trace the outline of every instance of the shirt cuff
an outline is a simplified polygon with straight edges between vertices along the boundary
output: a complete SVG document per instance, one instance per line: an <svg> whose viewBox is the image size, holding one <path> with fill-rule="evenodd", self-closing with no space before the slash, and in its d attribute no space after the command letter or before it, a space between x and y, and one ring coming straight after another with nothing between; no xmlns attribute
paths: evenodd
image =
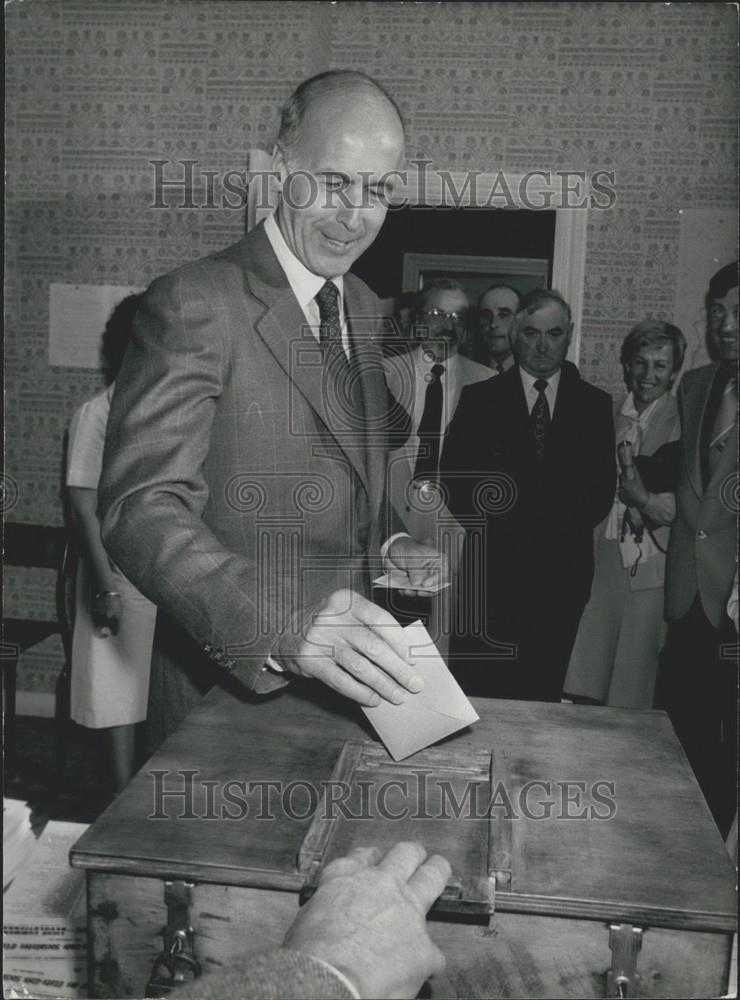
<svg viewBox="0 0 740 1000"><path fill-rule="evenodd" d="M402 531L394 534L384 542L380 549L381 560L385 560L388 551L394 541L399 538L404 537L410 538L412 536L407 532Z"/></svg>
<svg viewBox="0 0 740 1000"><path fill-rule="evenodd" d="M346 988L354 1000L361 1000L361 996L357 988L346 975L329 962L315 956L311 953L311 957L314 961L319 963L332 973Z"/></svg>
<svg viewBox="0 0 740 1000"><path fill-rule="evenodd" d="M265 664L268 668L278 673L285 673L285 669L282 665L275 661L271 655L268 655Z"/></svg>

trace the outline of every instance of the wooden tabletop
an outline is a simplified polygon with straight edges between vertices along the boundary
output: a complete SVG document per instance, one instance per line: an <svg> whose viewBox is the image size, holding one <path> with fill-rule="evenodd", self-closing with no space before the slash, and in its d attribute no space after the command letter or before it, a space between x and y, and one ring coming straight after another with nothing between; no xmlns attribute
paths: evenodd
<svg viewBox="0 0 740 1000"><path fill-rule="evenodd" d="M734 930L736 909L733 866L666 715L662 712L475 699L480 722L441 744L459 753L493 752L494 814L509 828L512 882L496 889L496 910L556 914L701 930ZM329 779L345 740L376 739L360 711L346 701L309 683L295 682L290 689L264 699L243 702L220 690L213 690L78 842L70 855L74 867L226 884L299 890L305 878L297 869L297 855L310 824L310 788L320 789ZM458 824L471 821L461 817L399 823L399 837L417 836L429 850L444 849ZM373 820L357 820L359 833L371 844ZM268 781L292 787L290 801Z"/></svg>

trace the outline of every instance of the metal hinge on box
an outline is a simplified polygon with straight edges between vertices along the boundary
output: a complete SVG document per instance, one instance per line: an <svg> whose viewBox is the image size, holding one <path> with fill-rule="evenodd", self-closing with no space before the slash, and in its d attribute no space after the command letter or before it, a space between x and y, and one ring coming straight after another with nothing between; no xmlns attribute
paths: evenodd
<svg viewBox="0 0 740 1000"><path fill-rule="evenodd" d="M194 884L180 881L166 881L164 885L164 899L167 909L167 922L161 933L163 938L163 949L155 961L146 988L146 997L152 998L165 997L176 987L197 978L201 971L200 965L195 956L195 933L190 921L190 910L193 900Z"/></svg>
<svg viewBox="0 0 740 1000"><path fill-rule="evenodd" d="M496 885L511 886L511 833L509 823L503 831L499 816L490 816L493 758L489 752L441 748L421 752L406 761L396 762L377 743L349 740L344 743L299 852L297 868L306 877L301 895L303 901L314 892L325 864L357 847L373 845L385 851L400 840L419 840L430 854L437 852L449 859L454 872L444 891L433 907L433 913L454 913L487 920L494 913Z"/></svg>
<svg viewBox="0 0 740 1000"><path fill-rule="evenodd" d="M609 928L609 945L612 952L612 965L607 974L607 985L606 996L610 998L633 998L638 996L640 976L637 972L637 957L642 945L642 928L627 924L612 924Z"/></svg>

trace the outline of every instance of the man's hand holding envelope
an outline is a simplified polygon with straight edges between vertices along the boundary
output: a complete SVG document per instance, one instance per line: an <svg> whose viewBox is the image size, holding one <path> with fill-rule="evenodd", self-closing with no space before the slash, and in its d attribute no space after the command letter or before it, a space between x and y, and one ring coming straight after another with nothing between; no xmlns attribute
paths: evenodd
<svg viewBox="0 0 740 1000"><path fill-rule="evenodd" d="M420 692L398 704L390 704L386 700L374 707L363 707L363 711L376 730L394 760L401 760L454 733L478 721L479 717L436 649L435 645L421 622L417 621L402 630L419 673L425 682Z"/></svg>

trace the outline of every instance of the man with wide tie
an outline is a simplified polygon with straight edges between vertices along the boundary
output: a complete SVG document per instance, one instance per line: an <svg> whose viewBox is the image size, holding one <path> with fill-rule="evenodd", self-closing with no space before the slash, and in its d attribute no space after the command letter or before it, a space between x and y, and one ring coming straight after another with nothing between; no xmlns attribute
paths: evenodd
<svg viewBox="0 0 740 1000"><path fill-rule="evenodd" d="M441 474L450 509L467 532L458 582L456 615L450 647L450 665L466 692L485 696L551 701L559 700L572 646L593 577L593 529L610 509L615 490L614 433L610 396L581 379L576 367L565 360L572 334L570 307L557 292L539 288L524 296L510 337L516 365L496 378L464 389L444 445Z"/></svg>
<svg viewBox="0 0 740 1000"><path fill-rule="evenodd" d="M469 301L463 286L453 278L441 277L430 280L418 296L411 329L412 350L383 360L390 393L410 415L410 434L401 447L391 450L389 457L388 488L392 504L412 537L448 553L454 571L456 545L452 536L459 535L459 528L443 503L437 487L442 442L464 387L491 377L492 370L459 354L458 347L463 338L469 311ZM393 592L389 598L389 608L403 621L430 614L429 629L440 653L445 654L449 629L449 591L432 598L404 598Z"/></svg>
<svg viewBox="0 0 740 1000"><path fill-rule="evenodd" d="M737 687L737 632L727 610L737 572L738 462L738 263L734 262L721 268L711 279L706 301L708 344L713 363L685 372L677 394L681 423L681 440L664 446L652 456L635 458L639 474L632 482L622 478L619 492L638 507L649 491L675 490L677 510L668 545L665 582L665 618L671 623L659 666L655 705L668 711L720 830L726 835L736 809Z"/></svg>
<svg viewBox="0 0 740 1000"><path fill-rule="evenodd" d="M442 571L438 554L396 530L385 495L388 401L377 334L382 310L376 296L347 270L378 234L403 156L405 131L394 100L371 78L353 71L331 71L302 83L284 105L273 164L283 190L277 212L233 246L154 281L145 297L113 399L101 488L104 540L114 561L160 609L150 692L151 747L158 745L216 680L235 691L265 693L285 685L292 674L316 678L365 706L412 697L422 687L395 621L369 600L371 574L393 566L407 572L411 589L436 581Z"/></svg>

